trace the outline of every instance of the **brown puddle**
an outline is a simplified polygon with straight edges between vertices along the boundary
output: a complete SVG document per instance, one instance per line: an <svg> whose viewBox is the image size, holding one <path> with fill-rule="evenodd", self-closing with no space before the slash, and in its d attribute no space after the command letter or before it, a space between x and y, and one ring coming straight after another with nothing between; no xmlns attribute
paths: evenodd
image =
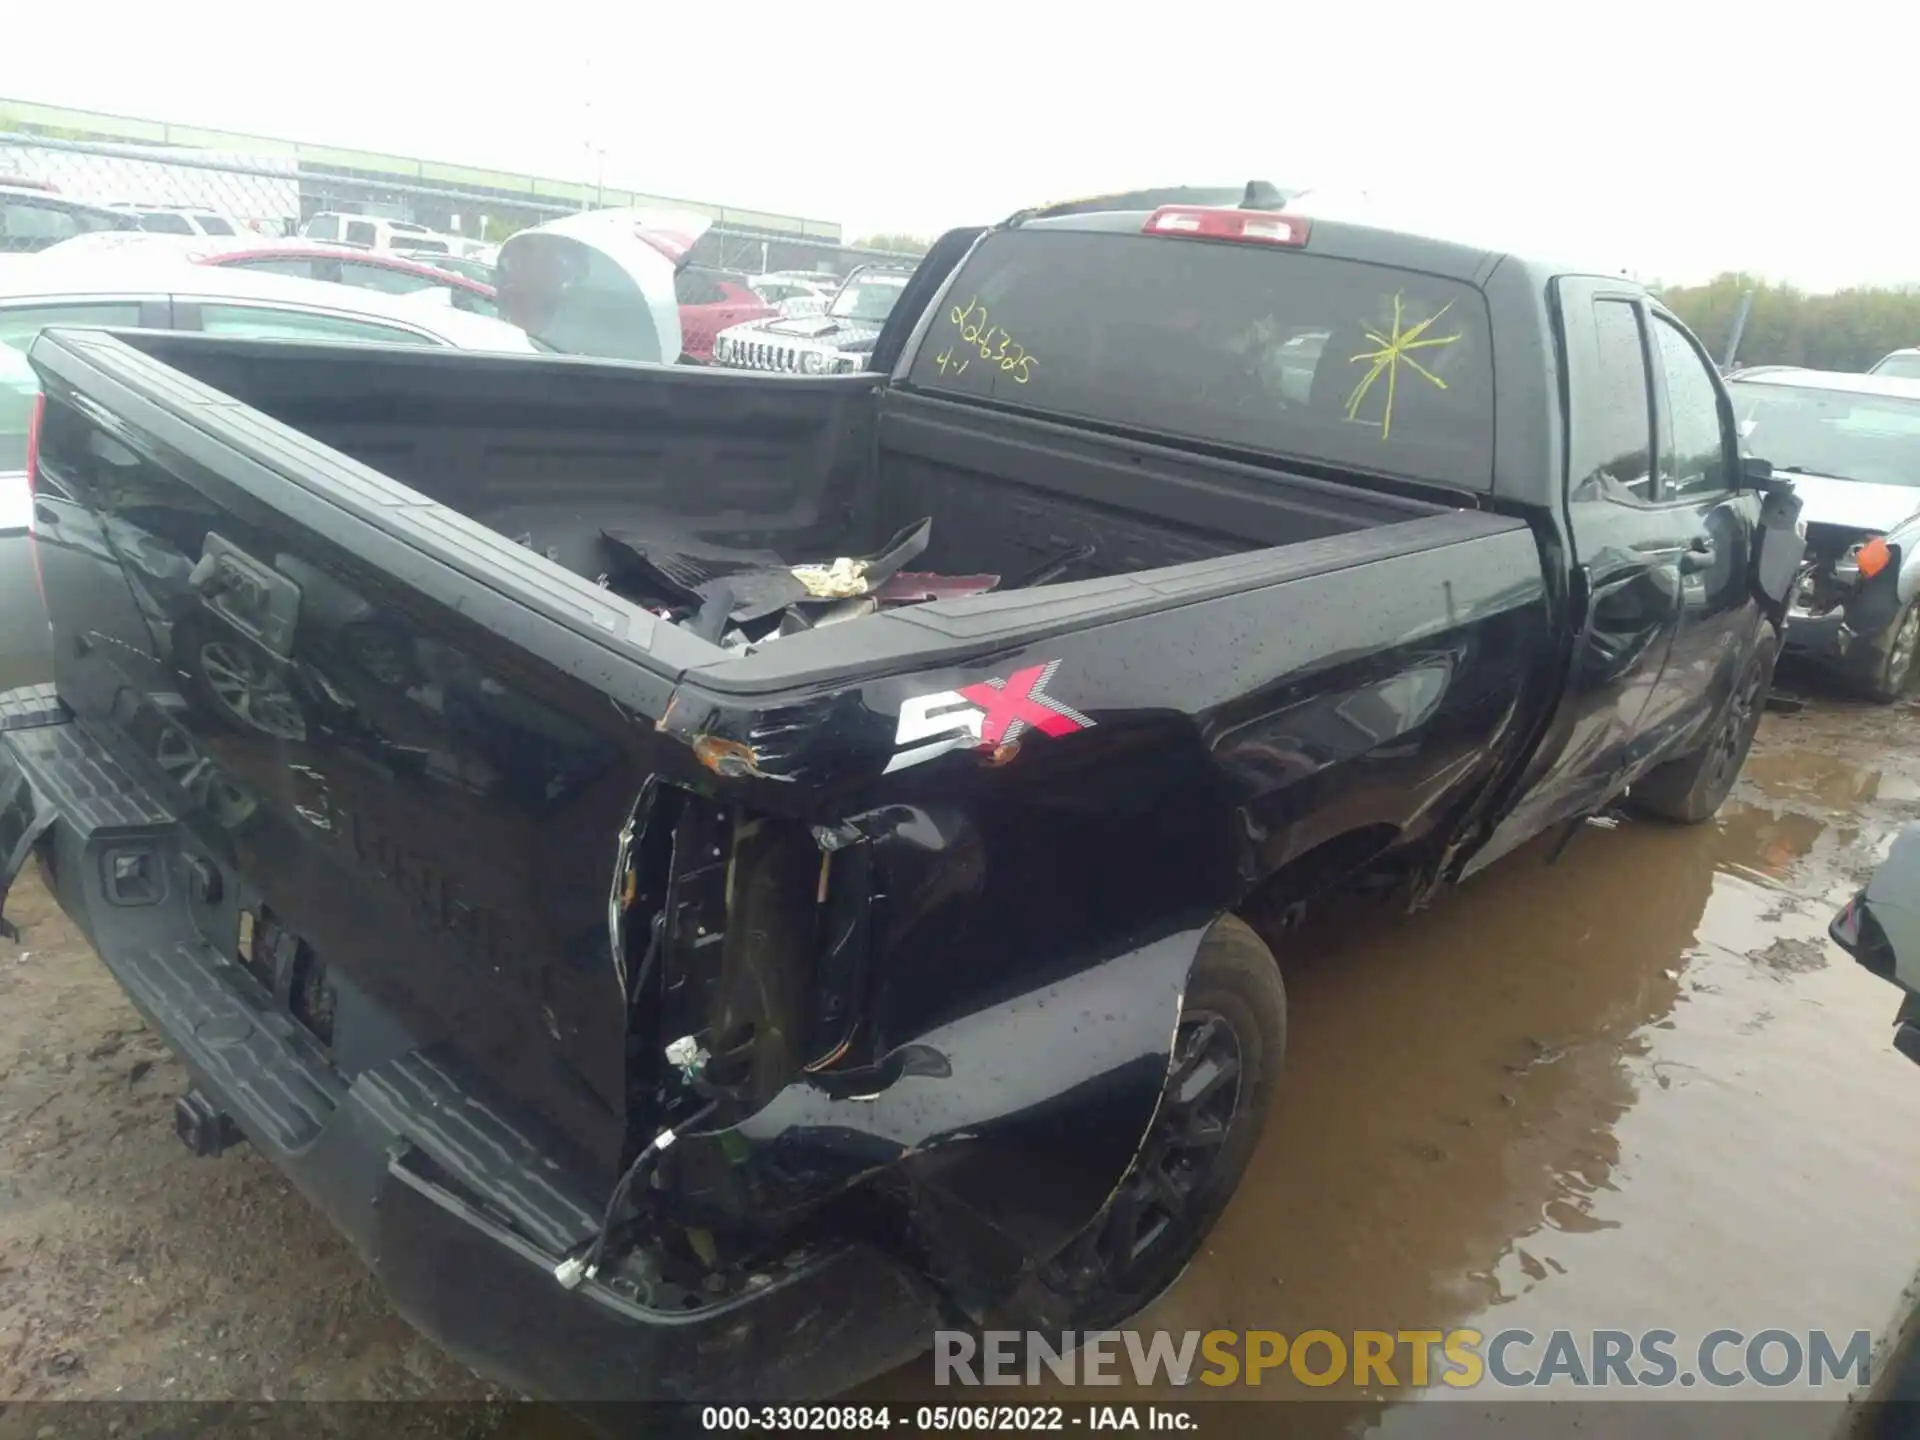
<svg viewBox="0 0 1920 1440"><path fill-rule="evenodd" d="M1824 934L1835 907L1865 880L1901 822L1920 814L1920 757L1886 749L1887 711L1772 716L1735 801L1709 826L1680 828L1631 821L1586 829L1551 868L1536 844L1411 919L1360 908L1320 916L1285 941L1291 1036L1281 1100L1238 1196L1185 1279L1129 1329L1328 1330L1669 1328L1688 1341L1716 1328L1890 1332L1901 1318L1901 1292L1920 1265L1920 1073L1888 1045L1897 992L1850 961ZM1279 1370L1239 1398L1341 1397L1314 1412L1314 1428L1393 1429L1441 1419L1429 1406L1389 1409L1380 1395L1303 1388ZM872 1396L960 1401L987 1396L935 1390L929 1363L877 1381ZM1235 1392L1120 1387L1053 1398L1215 1398Z"/></svg>

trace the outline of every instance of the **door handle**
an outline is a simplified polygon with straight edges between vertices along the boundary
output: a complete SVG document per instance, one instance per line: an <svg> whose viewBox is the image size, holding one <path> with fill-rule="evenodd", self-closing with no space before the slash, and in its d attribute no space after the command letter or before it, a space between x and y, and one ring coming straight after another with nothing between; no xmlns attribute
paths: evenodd
<svg viewBox="0 0 1920 1440"><path fill-rule="evenodd" d="M1694 574L1711 568L1717 557L1717 551L1711 540L1703 538L1697 538L1691 544L1680 556L1680 569L1682 574Z"/></svg>

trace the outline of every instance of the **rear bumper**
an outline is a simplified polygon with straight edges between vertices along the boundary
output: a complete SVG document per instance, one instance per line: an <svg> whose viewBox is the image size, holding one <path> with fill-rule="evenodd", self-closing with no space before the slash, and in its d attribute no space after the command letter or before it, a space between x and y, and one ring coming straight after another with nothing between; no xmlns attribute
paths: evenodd
<svg viewBox="0 0 1920 1440"><path fill-rule="evenodd" d="M473 1368L527 1393L564 1400L799 1400L829 1397L917 1354L939 1321L935 1298L919 1278L873 1247L847 1243L792 1254L730 1297L617 1289L594 1281L568 1292L552 1278L551 1267L593 1233L601 1197L554 1163L536 1131L460 1073L451 1058L397 1040L387 1057L348 1078L289 1017L253 993L246 972L207 942L196 925L209 863L162 804L57 709L23 710L0 741L0 893L31 849L44 854L57 896L132 1001L185 1064L198 1088L350 1239L408 1320Z"/></svg>

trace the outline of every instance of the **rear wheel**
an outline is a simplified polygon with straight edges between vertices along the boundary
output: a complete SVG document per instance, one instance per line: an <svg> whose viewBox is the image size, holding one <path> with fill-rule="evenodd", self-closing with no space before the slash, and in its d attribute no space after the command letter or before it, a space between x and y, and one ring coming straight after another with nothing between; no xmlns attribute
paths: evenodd
<svg viewBox="0 0 1920 1440"><path fill-rule="evenodd" d="M1245 922L1228 915L1214 925L1196 957L1183 1005L1161 1102L1135 1161L1097 1218L1048 1265L1009 1309L1031 1325L1086 1330L1113 1328L1145 1308L1177 1281L1220 1216L1247 1167L1272 1103L1286 1046L1286 1001L1278 966L1269 948Z"/></svg>
<svg viewBox="0 0 1920 1440"><path fill-rule="evenodd" d="M1733 693L1706 744L1690 754L1661 765L1633 785L1629 799L1632 809L1678 823L1702 823L1715 814L1735 784L1763 716L1777 655L1777 637L1768 628L1755 645Z"/></svg>

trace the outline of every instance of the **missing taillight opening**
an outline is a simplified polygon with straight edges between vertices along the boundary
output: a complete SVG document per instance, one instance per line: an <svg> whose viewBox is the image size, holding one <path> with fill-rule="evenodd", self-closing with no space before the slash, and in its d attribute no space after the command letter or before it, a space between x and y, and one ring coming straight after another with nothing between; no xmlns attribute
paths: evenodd
<svg viewBox="0 0 1920 1440"><path fill-rule="evenodd" d="M1308 238L1310 223L1307 218L1268 211L1253 211L1219 207L1163 206L1154 212L1143 227L1142 233L1303 248Z"/></svg>

